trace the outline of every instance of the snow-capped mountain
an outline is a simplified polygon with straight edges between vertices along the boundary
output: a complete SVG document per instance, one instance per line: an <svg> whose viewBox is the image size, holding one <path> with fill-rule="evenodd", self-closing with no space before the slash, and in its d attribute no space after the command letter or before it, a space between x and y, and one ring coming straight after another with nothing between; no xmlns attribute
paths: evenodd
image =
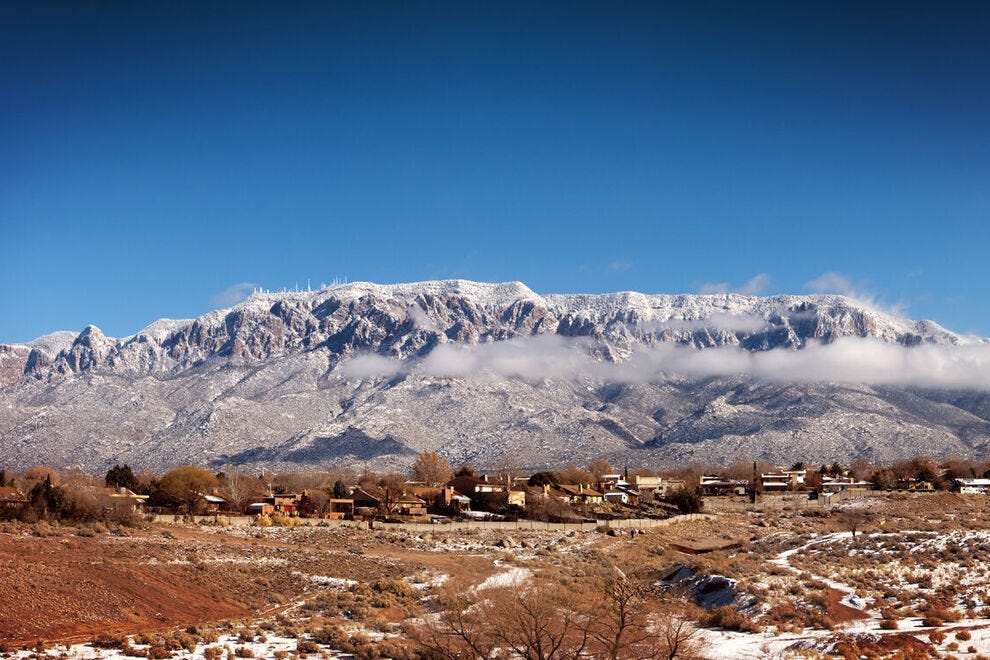
<svg viewBox="0 0 990 660"><path fill-rule="evenodd" d="M990 403L980 367L990 344L982 339L957 335L929 321L913 321L841 296L647 295L631 292L597 295L538 295L521 283L488 284L456 280L390 285L354 283L311 292L257 293L238 305L190 320L161 320L129 337L114 340L91 325L78 334L59 332L23 345L0 345L0 467L44 463L101 469L118 461L155 469L181 463L220 464L230 462L287 469L356 462L378 467L407 465L419 451L438 450L453 460L488 467L511 464L521 468L585 461L600 455L632 465L658 466L687 461L730 462L753 459L832 461L864 456L883 461L914 454L982 454L990 434Z"/></svg>

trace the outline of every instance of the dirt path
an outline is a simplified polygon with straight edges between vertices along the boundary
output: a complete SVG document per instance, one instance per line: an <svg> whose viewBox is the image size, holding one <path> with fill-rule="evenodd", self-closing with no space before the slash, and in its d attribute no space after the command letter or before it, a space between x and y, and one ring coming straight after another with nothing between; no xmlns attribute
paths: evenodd
<svg viewBox="0 0 990 660"><path fill-rule="evenodd" d="M867 609L872 599L865 599L857 596L855 587L821 575L811 574L812 578L828 585L828 592L826 596L829 606L829 612L837 622L842 623L850 621L869 619L879 622L880 618L879 612ZM825 535L796 548L780 553L768 562L800 575L803 571L789 564L789 558L815 545L830 542L847 536L852 538L851 534L844 531Z"/></svg>

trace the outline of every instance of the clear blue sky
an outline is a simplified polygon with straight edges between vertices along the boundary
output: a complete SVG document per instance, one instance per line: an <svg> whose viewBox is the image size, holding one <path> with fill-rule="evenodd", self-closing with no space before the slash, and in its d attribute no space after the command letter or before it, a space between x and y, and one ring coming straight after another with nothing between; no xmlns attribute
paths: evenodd
<svg viewBox="0 0 990 660"><path fill-rule="evenodd" d="M51 331L96 324L111 336L129 335L159 317L188 318L210 310L231 286L254 283L273 289L342 278L389 282L456 277L488 281L521 280L540 293L630 290L671 293L726 289L782 294L851 288L956 330L990 335L988 252L990 238L990 3L913 2L649 3L366 3L30 2L0 5L0 341L23 341Z"/></svg>

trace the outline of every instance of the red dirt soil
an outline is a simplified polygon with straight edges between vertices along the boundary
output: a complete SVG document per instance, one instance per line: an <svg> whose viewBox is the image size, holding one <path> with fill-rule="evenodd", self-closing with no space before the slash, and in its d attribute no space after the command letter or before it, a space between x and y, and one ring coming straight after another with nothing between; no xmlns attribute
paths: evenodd
<svg viewBox="0 0 990 660"><path fill-rule="evenodd" d="M373 557L358 557L341 549L329 550L316 544L299 547L270 538L257 540L214 535L193 529L130 530L131 536L98 535L86 538L62 529L59 536L35 537L27 528L0 534L0 600L4 605L0 621L0 641L10 649L38 641L85 641L100 633L135 633L248 617L274 611L317 588L302 574L327 575L356 579L393 573L399 569Z"/></svg>

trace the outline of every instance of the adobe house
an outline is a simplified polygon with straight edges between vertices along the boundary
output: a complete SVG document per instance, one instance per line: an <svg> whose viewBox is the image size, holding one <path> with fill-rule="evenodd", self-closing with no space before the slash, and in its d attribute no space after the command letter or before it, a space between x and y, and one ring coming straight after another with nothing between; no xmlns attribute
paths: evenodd
<svg viewBox="0 0 990 660"><path fill-rule="evenodd" d="M568 484L561 484L557 488L567 495L569 503L578 504L601 504L604 500L604 494L588 486L581 484L576 485Z"/></svg>
<svg viewBox="0 0 990 660"><path fill-rule="evenodd" d="M420 498L413 495L402 495L395 503L394 510L401 515L425 515L427 512L427 506L425 501Z"/></svg>
<svg viewBox="0 0 990 660"><path fill-rule="evenodd" d="M132 490L122 486L119 488L107 488L104 491L111 502L124 502L130 505L132 510L136 511L142 507L148 499L148 495L139 495Z"/></svg>
<svg viewBox="0 0 990 660"><path fill-rule="evenodd" d="M352 519L354 516L355 504L353 499L349 498L330 498L327 503L328 510L325 516L326 518L335 520L344 519Z"/></svg>
<svg viewBox="0 0 990 660"><path fill-rule="evenodd" d="M352 493L352 498L355 508L371 509L378 510L382 503L382 499L370 493L359 487L356 487Z"/></svg>
<svg viewBox="0 0 990 660"><path fill-rule="evenodd" d="M782 470L777 472L761 474L761 484L764 491L794 491L803 489L805 484L806 470Z"/></svg>
<svg viewBox="0 0 990 660"><path fill-rule="evenodd" d="M458 511L469 511L471 507L471 498L459 492L453 486L446 486L443 491L443 503L446 508Z"/></svg>
<svg viewBox="0 0 990 660"><path fill-rule="evenodd" d="M19 510L26 508L30 504L30 500L16 489L12 487L0 487L0 511Z"/></svg>
<svg viewBox="0 0 990 660"><path fill-rule="evenodd" d="M230 508L229 504L226 499L216 495L208 494L201 494L205 502L204 513L211 514L215 514L225 512L229 512Z"/></svg>
<svg viewBox="0 0 990 660"><path fill-rule="evenodd" d="M299 505L303 497L297 494L282 493L280 494L275 494L264 497L261 501L250 504L247 509L247 513L252 514L258 514L271 515L277 513L288 515L298 512Z"/></svg>

